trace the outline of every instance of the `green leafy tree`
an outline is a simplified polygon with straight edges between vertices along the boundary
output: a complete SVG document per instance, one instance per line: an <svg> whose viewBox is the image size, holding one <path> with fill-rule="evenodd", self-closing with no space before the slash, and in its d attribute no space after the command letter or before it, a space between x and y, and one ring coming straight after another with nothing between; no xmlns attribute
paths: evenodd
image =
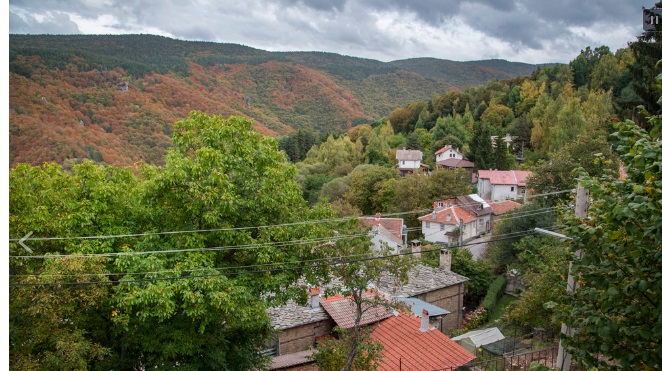
<svg viewBox="0 0 662 371"><path fill-rule="evenodd" d="M384 183L390 179L394 179L399 176L396 170L374 165L359 165L349 174L350 186L349 190L345 196L350 203L361 210L364 215L369 215L386 210L387 206L391 201L380 196L379 191Z"/></svg>
<svg viewBox="0 0 662 371"><path fill-rule="evenodd" d="M545 303L562 296L566 286L566 278L568 262L567 248L562 247L562 241L558 238L542 235L526 236L514 244L514 250L518 251L517 258L517 263L511 265L510 269L515 270L519 279L528 287L520 294L520 300L512 304L507 313L507 320L514 325L544 328L550 331L558 331L561 325L558 316L553 309L545 307Z"/></svg>
<svg viewBox="0 0 662 371"><path fill-rule="evenodd" d="M504 215L493 230L493 239L498 240L500 236L510 236L530 233L535 228L554 228L557 218L554 208L545 206L540 203L534 202ZM517 263L519 251L516 239L504 239L502 240L490 242L486 250L486 255L492 266L499 272L504 272L511 263Z"/></svg>
<svg viewBox="0 0 662 371"><path fill-rule="evenodd" d="M630 121L616 123L614 137L628 176L622 179L616 172L607 172L594 178L583 172L581 181L589 191L592 202L588 209L588 218L580 219L568 214L566 221L570 227L567 233L575 239L569 243L572 251L582 250L583 257L573 262L572 271L579 283L574 293L565 297L558 309L564 322L577 330L574 336L563 338L564 344L579 362L600 368L655 369L662 365L660 349L662 345L662 300L659 294L662 290L662 183L661 177L662 149L660 139L662 117L652 115L649 124L652 129L650 134Z"/></svg>
<svg viewBox="0 0 662 371"><path fill-rule="evenodd" d="M10 363L18 368L79 369L137 369L174 366L185 369L250 369L263 367L266 359L258 355L272 331L265 307L303 296L294 282L309 271L302 268L304 260L318 257L318 242L289 247L272 243L335 236L327 224L301 224L257 229L253 227L298 221L336 217L328 206L307 208L295 176L296 168L289 163L275 141L253 131L249 120L237 117L225 119L192 112L189 118L174 125L173 146L163 167L143 165L137 178L131 169L105 167L88 162L74 166L71 174L52 164L37 168L21 164L10 173L10 235L21 236L32 230L36 235L66 238L29 242L38 254L58 254L48 259L11 258L12 285L10 296ZM206 233L171 233L107 239L65 239L74 236L92 236L206 229ZM279 271L251 272L253 265L268 264ZM10 243L11 256L26 255L19 244ZM108 254L113 255L78 258L78 254ZM225 248L239 245L260 247L255 249Z"/></svg>
<svg viewBox="0 0 662 371"><path fill-rule="evenodd" d="M406 255L392 256L393 252L386 245L382 246L380 251L374 251L370 239L366 237L360 239L344 240L335 241L333 245L322 251L325 257L337 263L325 268L326 286L325 295L339 294L350 299L355 306L354 319L354 327L346 330L336 329L339 340L325 340L316 350L312 357L322 370L377 370L382 346L379 342L370 339L371 327L360 325L366 311L374 307L383 306L390 308L391 304L379 295L368 295L368 291L382 274L388 273L394 276L398 281L406 282L407 274L413 264L411 257Z"/></svg>

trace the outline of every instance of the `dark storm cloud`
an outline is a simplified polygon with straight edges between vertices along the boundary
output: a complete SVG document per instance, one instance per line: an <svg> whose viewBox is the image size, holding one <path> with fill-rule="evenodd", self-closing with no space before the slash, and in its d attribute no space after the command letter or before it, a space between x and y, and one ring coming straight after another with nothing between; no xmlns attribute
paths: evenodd
<svg viewBox="0 0 662 371"><path fill-rule="evenodd" d="M634 38L641 21L640 8L619 0L612 0L595 2L589 1L580 2L571 0L557 0L555 1L526 1L517 2L511 7L496 8L491 4L464 3L461 18L477 30L513 45L539 49L546 43L566 40L574 38L577 42L590 41L574 32L572 27L600 27L607 33L611 28L624 27L632 28Z"/></svg>
<svg viewBox="0 0 662 371"><path fill-rule="evenodd" d="M588 45L596 46L602 43L601 39L611 32L611 40L634 38L641 28L641 5L621 0L594 1L590 0L469 0L258 0L248 1L226 0L198 0L191 2L176 0L10 0L10 33L153 33L184 39L239 43L269 50L320 50L385 60L421 56L476 58L487 56L517 56L520 52L529 56L539 55L549 59L551 52L578 51Z"/></svg>

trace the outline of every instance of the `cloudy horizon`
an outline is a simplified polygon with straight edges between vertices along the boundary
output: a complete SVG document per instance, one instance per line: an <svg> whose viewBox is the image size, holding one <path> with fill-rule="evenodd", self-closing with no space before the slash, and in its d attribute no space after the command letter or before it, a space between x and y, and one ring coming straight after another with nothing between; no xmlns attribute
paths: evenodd
<svg viewBox="0 0 662 371"><path fill-rule="evenodd" d="M626 47L628 42L635 40L642 30L642 7L651 8L655 2L637 3L612 0L598 2L585 0L532 1L510 0L489 1L485 0L462 1L448 0L288 0L233 2L229 1L198 0L188 3L170 0L137 0L129 3L115 0L75 0L54 2L46 0L9 0L9 34L155 34L177 39L240 44L269 51L320 51L385 61L423 57L464 61L496 58L535 64L560 62L567 63L587 47L609 46L612 51Z"/></svg>

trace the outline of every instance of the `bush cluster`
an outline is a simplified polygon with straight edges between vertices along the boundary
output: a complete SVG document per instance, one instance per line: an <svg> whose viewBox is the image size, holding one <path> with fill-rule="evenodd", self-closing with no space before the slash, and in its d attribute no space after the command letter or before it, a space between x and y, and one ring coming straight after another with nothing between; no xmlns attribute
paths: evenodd
<svg viewBox="0 0 662 371"><path fill-rule="evenodd" d="M496 304L498 300L502 295L505 289L506 285L506 276L498 276L492 283L489 288L486 295L482 301L480 306L486 309L489 317L491 317L494 311Z"/></svg>

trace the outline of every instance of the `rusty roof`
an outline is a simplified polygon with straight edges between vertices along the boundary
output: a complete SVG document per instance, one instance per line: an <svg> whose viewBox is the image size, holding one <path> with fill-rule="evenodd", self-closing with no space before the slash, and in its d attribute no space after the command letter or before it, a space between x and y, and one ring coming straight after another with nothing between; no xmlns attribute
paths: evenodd
<svg viewBox="0 0 662 371"><path fill-rule="evenodd" d="M423 333L420 329L420 319L404 314L400 314L382 321L374 327L371 338L383 344L382 356L378 370L434 370L465 365L476 357L433 327Z"/></svg>
<svg viewBox="0 0 662 371"><path fill-rule="evenodd" d="M344 328L354 328L355 322L357 307L353 299L339 295L335 295L330 297L322 298L322 306L339 327ZM368 306L368 310L364 309L361 320L359 324L361 326L379 321L389 317L393 316L393 310L387 308L383 305L370 303L376 295L367 293L363 295L369 302L364 302L362 306Z"/></svg>

